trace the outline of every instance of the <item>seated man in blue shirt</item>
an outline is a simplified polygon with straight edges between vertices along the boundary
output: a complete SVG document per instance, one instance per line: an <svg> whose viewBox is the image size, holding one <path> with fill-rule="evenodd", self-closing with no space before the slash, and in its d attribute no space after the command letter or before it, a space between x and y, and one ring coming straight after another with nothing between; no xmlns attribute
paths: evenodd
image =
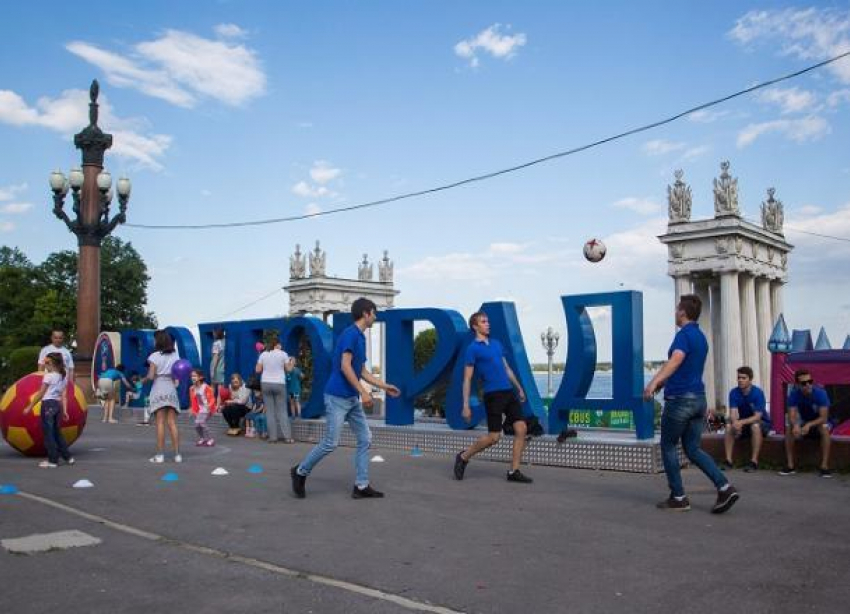
<svg viewBox="0 0 850 614"><path fill-rule="evenodd" d="M733 450L736 439L751 439L752 443L751 461L745 466L745 471L756 471L758 467L758 461L763 439L770 432L771 426L770 418L766 410L766 400L763 391L752 383L753 375L752 369L746 365L737 369L737 378L738 386L729 392L728 412L725 435L725 458L724 467L730 470L733 466Z"/></svg>
<svg viewBox="0 0 850 614"><path fill-rule="evenodd" d="M829 418L830 401L824 389L815 385L811 373L803 368L795 371L795 385L787 398L787 421L785 443L787 463L779 475L790 475L796 473L795 458L795 448L796 440L804 437L819 440L821 449L820 477L831 478L832 474L829 468L829 461L832 425Z"/></svg>

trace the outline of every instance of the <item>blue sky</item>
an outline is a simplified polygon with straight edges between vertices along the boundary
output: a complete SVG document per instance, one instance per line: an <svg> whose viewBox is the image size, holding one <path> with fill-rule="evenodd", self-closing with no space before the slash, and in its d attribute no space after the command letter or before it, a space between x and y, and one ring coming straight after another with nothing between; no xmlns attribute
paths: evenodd
<svg viewBox="0 0 850 614"><path fill-rule="evenodd" d="M106 164L115 177L125 173L133 179L130 222L180 224L261 219L329 209L438 185L567 149L652 121L850 49L850 3L811 4L716 2L673 8L669 3L449 2L232 2L85 3L44 2L7 7L0 28L0 135L6 154L0 167L0 243L22 247L35 262L54 250L75 248L75 240L51 214L47 174L80 163L70 138L87 123L87 90L92 77L101 81L102 126L116 136ZM291 251L321 239L331 275L354 277L363 252L376 262L386 248L394 261L400 306L446 306L468 313L485 300L515 300L531 356L543 360L538 333L549 325L564 332L559 295L630 288L644 291L647 358L662 357L672 332L673 283L666 275L666 250L655 237L666 228L666 187L679 167L694 191L694 219L713 215L711 183L721 160L730 159L746 217L757 219L766 188L774 185L786 208L786 237L794 245L785 302L791 328L825 327L836 345L850 332L850 304L844 291L850 274L850 244L796 233L793 228L850 237L850 59L659 129L494 180L371 210L258 228L181 232L121 228L117 235L135 244L151 267L150 305L163 324L193 325L218 318L286 283ZM232 317L251 318L286 313L286 298L282 292ZM593 266L582 259L581 246L590 237L601 237L610 249L604 262Z"/></svg>

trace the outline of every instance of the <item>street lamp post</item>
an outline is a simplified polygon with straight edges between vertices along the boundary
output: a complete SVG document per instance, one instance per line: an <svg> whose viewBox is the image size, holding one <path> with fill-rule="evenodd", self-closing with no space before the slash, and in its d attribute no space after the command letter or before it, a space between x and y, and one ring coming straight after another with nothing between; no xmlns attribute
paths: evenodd
<svg viewBox="0 0 850 614"><path fill-rule="evenodd" d="M550 399L553 395L553 387L552 383L553 375L553 359L554 353L558 345L560 336L558 332L554 331L550 326L544 333L541 333L541 342L547 354L548 361L547 376L547 395Z"/></svg>
<svg viewBox="0 0 850 614"><path fill-rule="evenodd" d="M97 126L99 84L95 79L90 87L89 125L74 137L74 144L82 153L82 168L72 168L67 178L59 169L50 174L49 184L53 194L53 212L77 238L79 244L76 348L75 359L78 364L76 371L82 375L88 374L95 344L100 327L100 249L102 242L118 225L126 222L126 213L131 190L130 179L123 177L116 183L119 211L110 220L110 205L113 199L111 174L103 168L104 152L112 146L112 135L105 133ZM69 188L72 193L74 218L69 217L63 207Z"/></svg>

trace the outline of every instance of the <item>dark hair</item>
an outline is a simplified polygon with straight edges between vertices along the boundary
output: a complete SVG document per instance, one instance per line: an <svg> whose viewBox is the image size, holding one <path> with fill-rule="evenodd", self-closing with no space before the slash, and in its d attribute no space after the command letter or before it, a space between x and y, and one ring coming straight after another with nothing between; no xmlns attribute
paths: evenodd
<svg viewBox="0 0 850 614"><path fill-rule="evenodd" d="M67 376L67 372L65 368L64 359L63 355L58 352L52 352L47 354L47 359L49 359L59 373L62 375L63 379Z"/></svg>
<svg viewBox="0 0 850 614"><path fill-rule="evenodd" d="M174 342L173 338L165 329L155 331L155 349L164 354L169 354L175 352Z"/></svg>
<svg viewBox="0 0 850 614"><path fill-rule="evenodd" d="M748 366L742 366L737 369L738 374L747 376L752 381L754 374L753 369Z"/></svg>
<svg viewBox="0 0 850 614"><path fill-rule="evenodd" d="M474 313L469 317L469 329L473 329L474 327L482 317L486 317L486 313L482 311L478 311Z"/></svg>
<svg viewBox="0 0 850 614"><path fill-rule="evenodd" d="M810 375L811 377L811 373L808 369L802 368L797 370L796 370L794 374L795 383L799 381L800 377L804 375Z"/></svg>
<svg viewBox="0 0 850 614"><path fill-rule="evenodd" d="M194 368L196 369L192 369L191 373L197 375L203 382L204 378L205 380L203 371L199 368Z"/></svg>
<svg viewBox="0 0 850 614"><path fill-rule="evenodd" d="M115 369L123 373L125 369L125 365L124 367L123 363L120 363L115 366Z"/></svg>
<svg viewBox="0 0 850 614"><path fill-rule="evenodd" d="M224 330L221 328L218 328L214 329L213 334L214 339L219 340L224 338Z"/></svg>
<svg viewBox="0 0 850 614"><path fill-rule="evenodd" d="M359 320L367 314L371 312L377 311L377 307L374 302L366 298L362 297L357 299L352 303L351 310L351 315L355 321Z"/></svg>
<svg viewBox="0 0 850 614"><path fill-rule="evenodd" d="M701 299L697 295L691 294L686 294L681 296L679 300L678 309L684 312L689 321L694 321L698 320L701 313L702 303Z"/></svg>

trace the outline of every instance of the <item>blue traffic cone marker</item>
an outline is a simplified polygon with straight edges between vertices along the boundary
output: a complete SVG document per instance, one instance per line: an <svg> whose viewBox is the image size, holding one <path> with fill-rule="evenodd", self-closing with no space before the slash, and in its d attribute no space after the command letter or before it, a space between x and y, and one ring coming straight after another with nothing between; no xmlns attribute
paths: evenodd
<svg viewBox="0 0 850 614"><path fill-rule="evenodd" d="M412 448L410 456L415 457L422 457L423 453L421 449L420 449L418 445L416 445Z"/></svg>
<svg viewBox="0 0 850 614"><path fill-rule="evenodd" d="M161 481L168 482L175 482L179 480L179 477L177 473L170 472L162 476Z"/></svg>
<svg viewBox="0 0 850 614"><path fill-rule="evenodd" d="M259 474L263 473L263 469L261 465L257 464L253 464L248 468L248 472L252 474Z"/></svg>
<svg viewBox="0 0 850 614"><path fill-rule="evenodd" d="M10 495L19 493L17 487L12 484L2 484L0 487L0 494L5 495Z"/></svg>

